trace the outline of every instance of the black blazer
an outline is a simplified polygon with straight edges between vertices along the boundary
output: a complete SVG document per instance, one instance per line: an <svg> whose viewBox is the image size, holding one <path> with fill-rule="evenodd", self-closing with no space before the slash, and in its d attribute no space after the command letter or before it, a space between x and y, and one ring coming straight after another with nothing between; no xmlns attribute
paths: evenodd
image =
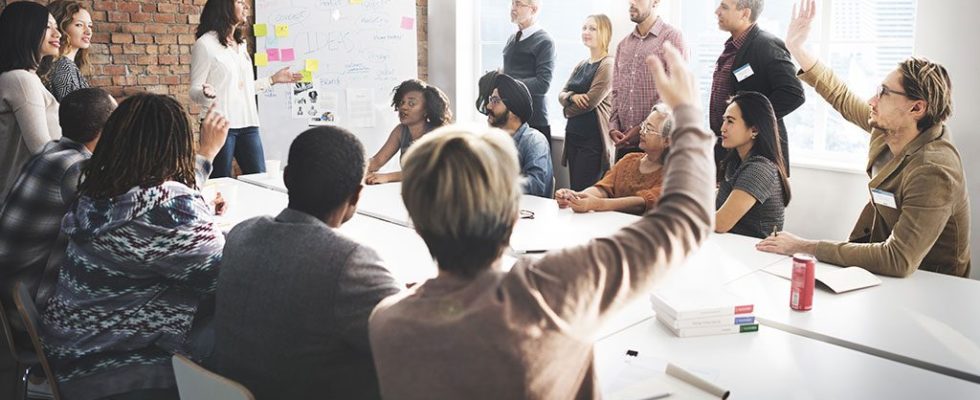
<svg viewBox="0 0 980 400"><path fill-rule="evenodd" d="M736 54L734 63L732 68L733 72L749 63L753 71L753 75L739 82L736 80L734 87L736 91L755 91L767 96L773 106L779 128L783 158L789 175L789 159L787 133L783 118L801 106L805 101L804 91L801 83L796 74L796 68L783 41L777 37L755 25L749 32L746 40Z"/></svg>

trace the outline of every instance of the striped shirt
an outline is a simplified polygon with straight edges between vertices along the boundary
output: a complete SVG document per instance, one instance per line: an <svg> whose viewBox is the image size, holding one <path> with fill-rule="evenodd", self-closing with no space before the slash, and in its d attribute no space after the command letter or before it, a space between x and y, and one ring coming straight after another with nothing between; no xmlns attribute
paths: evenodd
<svg viewBox="0 0 980 400"><path fill-rule="evenodd" d="M774 229L782 231L784 220L784 196L777 166L770 160L761 156L752 156L743 162L739 161L737 156L726 166L724 176L720 183L716 199L716 209L720 209L734 190L741 190L752 196L757 201L741 218L729 232L759 238L766 238Z"/></svg>
<svg viewBox="0 0 980 400"><path fill-rule="evenodd" d="M748 33L752 31L752 26L740 34L729 38L725 43L724 49L717 61L713 76L709 109L709 120L710 128L716 135L720 135L720 131L724 113L727 108L727 101L734 93L735 81L734 83L732 71L737 53L748 37Z"/></svg>
<svg viewBox="0 0 980 400"><path fill-rule="evenodd" d="M88 83L82 74L75 62L67 57L59 57L53 64L46 87L60 103L69 94L77 90L90 87Z"/></svg>

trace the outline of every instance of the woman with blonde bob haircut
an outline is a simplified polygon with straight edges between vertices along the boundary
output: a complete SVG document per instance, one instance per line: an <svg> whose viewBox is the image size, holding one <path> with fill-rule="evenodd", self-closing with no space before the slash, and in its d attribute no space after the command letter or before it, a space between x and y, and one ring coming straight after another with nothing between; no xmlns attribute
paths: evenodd
<svg viewBox="0 0 980 400"><path fill-rule="evenodd" d="M676 49L668 46L667 52L673 77L668 79L658 59L651 66L663 99L675 110L677 128L671 133L673 146L660 205L631 226L586 244L547 253L539 258L521 258L508 272L501 269L501 257L518 217L521 188L517 154L512 139L502 131L491 129L468 130L458 127L441 128L423 137L409 150L404 165L403 199L413 222L438 264L439 276L380 302L369 321L369 336L383 399L467 398L484 399L598 398L591 346L606 317L647 292L668 267L680 264L707 236L713 221L714 168L711 162L713 135L699 126L703 117L698 108L695 81Z"/></svg>

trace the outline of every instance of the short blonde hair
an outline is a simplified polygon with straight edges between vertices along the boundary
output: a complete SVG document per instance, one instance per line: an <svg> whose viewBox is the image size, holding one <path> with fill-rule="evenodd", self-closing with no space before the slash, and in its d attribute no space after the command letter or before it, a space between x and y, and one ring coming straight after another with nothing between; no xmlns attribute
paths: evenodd
<svg viewBox="0 0 980 400"><path fill-rule="evenodd" d="M588 16L587 19L591 18L595 21L597 28L597 34L600 47L603 51L603 55L609 55L609 47L612 37L612 27L611 20L604 14L594 14Z"/></svg>
<svg viewBox="0 0 980 400"><path fill-rule="evenodd" d="M507 245L518 214L521 191L520 184L520 171L516 148L511 137L501 130L493 128L468 129L457 125L449 125L425 135L408 150L402 168L403 174L402 197L416 230L423 239L441 269L472 277L498 259Z"/></svg>

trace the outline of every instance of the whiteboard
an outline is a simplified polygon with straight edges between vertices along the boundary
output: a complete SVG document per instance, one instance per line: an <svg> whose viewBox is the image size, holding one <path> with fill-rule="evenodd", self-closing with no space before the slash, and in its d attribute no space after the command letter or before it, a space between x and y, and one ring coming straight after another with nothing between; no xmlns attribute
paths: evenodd
<svg viewBox="0 0 980 400"><path fill-rule="evenodd" d="M318 60L309 85L276 84L270 91L258 95L261 133L266 159L286 161L290 142L313 124L333 124L351 130L362 142L369 157L379 149L398 122L397 114L391 106L392 89L403 81L418 77L416 0L255 0L255 22L267 24L268 35L256 38L256 52L278 57L280 61L270 60L267 66L257 67L257 76L261 79L288 65L294 72L307 69L307 59ZM276 37L275 25L288 25L288 36ZM288 48L293 50L294 61L283 61Z"/></svg>

